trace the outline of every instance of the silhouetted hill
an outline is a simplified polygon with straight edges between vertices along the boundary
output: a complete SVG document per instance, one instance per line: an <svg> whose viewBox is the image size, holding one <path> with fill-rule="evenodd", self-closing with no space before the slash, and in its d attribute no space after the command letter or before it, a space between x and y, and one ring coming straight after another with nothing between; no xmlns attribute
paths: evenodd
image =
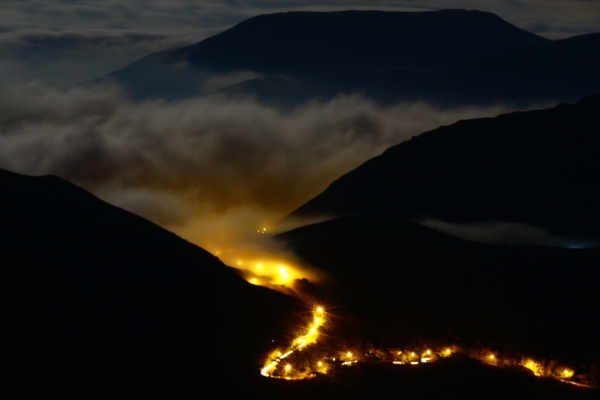
<svg viewBox="0 0 600 400"><path fill-rule="evenodd" d="M264 75L292 76L298 79L329 83L332 79L346 89L344 77L399 68L420 71L432 71L464 64L488 55L529 45L545 43L549 40L517 28L491 13L463 10L444 10L431 12L403 12L353 11L318 13L314 12L292 12L263 15L251 18L224 32L187 47L153 54L108 75L122 84L137 97L155 96L172 98L202 93L202 80L208 72L224 74L237 71L251 71Z"/></svg>
<svg viewBox="0 0 600 400"><path fill-rule="evenodd" d="M595 210L600 202L600 191L597 184L600 178L600 160L595 153L600 147L600 120L597 116L600 109L600 94L585 98L575 105L563 104L551 109L512 113L493 118L465 120L424 133L389 149L333 182L325 191L292 213L296 216L365 214L391 216L410 219L431 218L457 223L484 221L515 222L534 225L554 234L583 239L594 239L600 237L600 214Z"/></svg>
<svg viewBox="0 0 600 400"><path fill-rule="evenodd" d="M396 69L366 73L343 79L339 78L318 84L311 82L267 81L263 77L223 88L221 94L253 97L264 103L288 106L300 104L312 98L327 100L341 93L360 93L385 105L401 101L426 101L442 106L454 106L466 104L489 105L502 102L524 107L539 102L555 101L574 102L586 95L600 91L600 54L597 50L600 46L600 34L589 34L551 42L539 43L489 55L467 63L441 70L429 71L406 69Z"/></svg>
<svg viewBox="0 0 600 400"><path fill-rule="evenodd" d="M54 176L28 177L0 170L0 259L2 275L4 359L11 385L3 388L5 394L22 397L59 392L75 395L104 396L117 393L127 396L167 394L171 397L200 390L225 390L231 375L239 375L241 379L257 376L265 351L270 349L272 339L286 332L284 324L292 311L299 309L296 300L276 292L248 284L211 254L143 219L106 203L72 184Z"/></svg>
<svg viewBox="0 0 600 400"><path fill-rule="evenodd" d="M446 105L467 104L492 104L498 102L513 103L521 106L537 102L552 100L566 102L575 102L584 96L600 91L600 54L597 50L600 46L600 32L551 42L540 43L490 55L462 65L439 71L427 72L402 70L394 70L371 74L352 83L356 90L363 90L367 95L385 102L424 100Z"/></svg>
<svg viewBox="0 0 600 400"><path fill-rule="evenodd" d="M590 373L589 364L595 365L595 378L600 384L600 327L591 322L600 310L600 293L594 288L599 278L600 250L480 244L456 238L415 223L388 217L350 216L302 227L277 236L304 261L330 274L333 278L312 290L321 290L331 298L332 307L337 306L337 312L362 323L345 329L380 348L410 346L446 346L451 343L467 347L484 346L540 359L569 360L574 365L589 365L580 373Z"/></svg>

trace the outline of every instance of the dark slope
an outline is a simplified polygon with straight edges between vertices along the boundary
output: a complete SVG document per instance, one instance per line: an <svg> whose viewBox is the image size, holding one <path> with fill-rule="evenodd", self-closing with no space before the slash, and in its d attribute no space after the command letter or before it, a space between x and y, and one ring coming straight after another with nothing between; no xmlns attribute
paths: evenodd
<svg viewBox="0 0 600 400"><path fill-rule="evenodd" d="M307 12L292 12L257 16L243 22L223 33L176 52L194 64L224 71L244 69L266 73L311 74L323 75L374 71L395 68L408 68L420 70L433 70L461 64L488 54L530 44L546 42L547 40L513 26L493 14L476 11L454 10L444 10L431 12L411 12L351 11L325 13Z"/></svg>
<svg viewBox="0 0 600 400"><path fill-rule="evenodd" d="M529 45L544 43L548 40L515 27L491 13L460 10L444 10L432 12L401 12L355 11L321 13L311 12L293 12L263 15L251 18L220 34L184 48L153 54L108 75L122 84L137 97L155 96L180 97L200 93L204 71L223 73L245 70L267 75L290 75L300 79L337 80L344 76L401 68L423 71L437 70L463 64L491 54Z"/></svg>
<svg viewBox="0 0 600 400"><path fill-rule="evenodd" d="M422 134L391 148L335 181L322 193L292 213L293 216L365 214L375 214L411 218L429 217L457 223L484 221L518 222L537 226L559 235L586 238L600 237L600 213L596 212L600 200L600 162L597 153L600 148L600 94L585 98L575 105L563 104L551 109L506 114L495 118L466 120Z"/></svg>
<svg viewBox="0 0 600 400"><path fill-rule="evenodd" d="M568 249L528 246L511 246L489 245L465 241L414 223L387 217L351 216L303 227L278 235L280 239L303 260L331 274L333 278L321 288L339 308L338 312L348 312L359 320L372 322L371 327L364 324L354 328L356 335L382 348L416 344L430 346L452 343L470 346L481 345L510 352L520 351L538 359L570 360L578 365L595 365L594 379L600 384L600 326L593 321L600 310L600 295L598 291L600 249Z"/></svg>
<svg viewBox="0 0 600 400"><path fill-rule="evenodd" d="M2 323L5 342L3 359L10 370L11 385L3 389L16 395L47 394L57 392L106 395L120 393L135 396L166 392L171 396L197 390L225 390L221 385L235 375L241 380L257 376L264 352L275 335L285 333L284 323L290 312L297 309L296 301L284 295L246 283L212 255L143 219L105 203L83 190L56 177L28 177L0 170L0 257L3 302L6 306Z"/></svg>
<svg viewBox="0 0 600 400"><path fill-rule="evenodd" d="M364 91L367 95L385 102L392 102L400 100L427 100L440 104L452 105L457 104L492 104L499 101L524 105L546 100L574 102L586 95L600 91L600 33L595 33L545 43L541 43L491 55L459 66L429 73L417 71L399 70L370 74L352 83L355 89Z"/></svg>
<svg viewBox="0 0 600 400"><path fill-rule="evenodd" d="M251 96L267 104L297 105L311 98L329 99L340 93L360 93L385 105L401 101L426 101L443 106L454 106L464 104L491 105L499 102L510 103L522 107L544 101L574 102L586 95L600 91L600 44L600 34L589 34L551 42L546 42L497 53L454 67L430 72L406 69L397 69L368 73L344 79L333 79L328 86L295 82L281 81L277 82L257 79L224 88L220 93Z"/></svg>

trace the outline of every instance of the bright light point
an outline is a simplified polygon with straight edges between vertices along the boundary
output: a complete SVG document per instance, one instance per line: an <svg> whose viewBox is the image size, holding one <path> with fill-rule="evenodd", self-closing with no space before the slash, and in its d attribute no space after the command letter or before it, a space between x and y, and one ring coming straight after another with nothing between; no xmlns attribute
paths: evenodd
<svg viewBox="0 0 600 400"><path fill-rule="evenodd" d="M432 354L431 353L431 350L427 350L426 353L428 355Z"/></svg>
<svg viewBox="0 0 600 400"><path fill-rule="evenodd" d="M256 278L253 278L251 282L254 284L257 284L258 282Z"/></svg>
<svg viewBox="0 0 600 400"><path fill-rule="evenodd" d="M451 352L451 350L450 349L446 349L445 353L446 351L446 354L450 354Z"/></svg>
<svg viewBox="0 0 600 400"><path fill-rule="evenodd" d="M563 372L563 376L566 378L570 378L574 375L574 371L566 369Z"/></svg>
<svg viewBox="0 0 600 400"><path fill-rule="evenodd" d="M318 324L321 322L321 319L318 317L315 317L314 321L317 325Z"/></svg>
<svg viewBox="0 0 600 400"><path fill-rule="evenodd" d="M323 307L317 307L316 312L320 314L324 312L324 311Z"/></svg>
<svg viewBox="0 0 600 400"><path fill-rule="evenodd" d="M285 281L286 280L289 278L289 275L287 274L283 274L282 277Z"/></svg>
<svg viewBox="0 0 600 400"><path fill-rule="evenodd" d="M283 354L280 352L277 353L279 357Z"/></svg>
<svg viewBox="0 0 600 400"><path fill-rule="evenodd" d="M400 351L399 350L397 354L400 355L403 353Z"/></svg>
<svg viewBox="0 0 600 400"><path fill-rule="evenodd" d="M348 352L347 355L348 358L352 357L352 353L350 352Z"/></svg>
<svg viewBox="0 0 600 400"><path fill-rule="evenodd" d="M494 355L490 355L489 357L490 359L494 359L496 357Z"/></svg>
<svg viewBox="0 0 600 400"><path fill-rule="evenodd" d="M292 368L290 364L287 364L285 367L285 371L287 372L291 371Z"/></svg>
<svg viewBox="0 0 600 400"><path fill-rule="evenodd" d="M313 327L310 331L310 334L312 334L316 333L316 328Z"/></svg>
<svg viewBox="0 0 600 400"><path fill-rule="evenodd" d="M286 268L284 267L280 267L279 270L280 273L285 274L286 272Z"/></svg>
<svg viewBox="0 0 600 400"><path fill-rule="evenodd" d="M317 367L322 367L323 365L323 364L320 360L317 365L319 366Z"/></svg>
<svg viewBox="0 0 600 400"><path fill-rule="evenodd" d="M411 352L411 356L413 356L414 358L415 354L414 352L413 352Z"/></svg>
<svg viewBox="0 0 600 400"><path fill-rule="evenodd" d="M257 268L260 269L262 269L263 265L262 267L262 264L257 264Z"/></svg>

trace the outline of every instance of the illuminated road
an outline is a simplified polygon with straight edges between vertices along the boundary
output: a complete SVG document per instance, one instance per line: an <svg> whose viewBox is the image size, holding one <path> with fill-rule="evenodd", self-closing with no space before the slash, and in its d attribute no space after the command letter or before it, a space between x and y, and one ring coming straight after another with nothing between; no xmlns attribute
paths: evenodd
<svg viewBox="0 0 600 400"><path fill-rule="evenodd" d="M436 361L438 359L448 357L455 353L460 352L487 364L496 366L505 365L522 366L532 371L535 376L542 377L551 377L566 383L580 387L594 389L598 388L585 383L570 380L575 374L574 370L566 367L559 370L530 358L504 358L490 350L475 355L456 346L451 346L438 349L427 349L421 352L416 350L407 350L395 348L387 349L392 353L391 358L383 358L396 365L410 365L415 366ZM287 363L280 369L280 364L291 355L311 344L316 343L319 336L319 329L325 323L326 317L324 309L319 306L313 310L313 319L306 328L306 334L294 339L285 353L278 351L271 354L266 364L261 370L261 375L265 377L290 380L296 380L314 377L314 373L307 372L305 367L301 371L295 370L292 364ZM349 351L339 357L340 366L350 366L358 362L353 353ZM319 373L325 373L328 367L322 360L317 363ZM337 358L331 358L334 362Z"/></svg>
<svg viewBox="0 0 600 400"><path fill-rule="evenodd" d="M325 313L323 308L319 306L315 308L313 318L314 316L313 322L308 329L308 333L294 340L290 349L283 354L279 353L277 358L265 366L261 371L261 376L284 379L298 379L288 376L292 369L291 365L287 364L284 369L285 376L274 375L273 373L279 364L283 360L295 352L302 349L309 344L316 342L318 335L318 329L324 324L325 320L324 315Z"/></svg>

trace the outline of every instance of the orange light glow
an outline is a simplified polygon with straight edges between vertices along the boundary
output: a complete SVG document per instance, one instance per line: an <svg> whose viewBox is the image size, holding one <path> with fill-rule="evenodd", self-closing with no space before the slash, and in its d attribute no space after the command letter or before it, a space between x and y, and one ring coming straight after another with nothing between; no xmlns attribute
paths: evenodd
<svg viewBox="0 0 600 400"><path fill-rule="evenodd" d="M567 379L572 377L574 375L574 371L568 369L564 369L562 373L562 377Z"/></svg>

